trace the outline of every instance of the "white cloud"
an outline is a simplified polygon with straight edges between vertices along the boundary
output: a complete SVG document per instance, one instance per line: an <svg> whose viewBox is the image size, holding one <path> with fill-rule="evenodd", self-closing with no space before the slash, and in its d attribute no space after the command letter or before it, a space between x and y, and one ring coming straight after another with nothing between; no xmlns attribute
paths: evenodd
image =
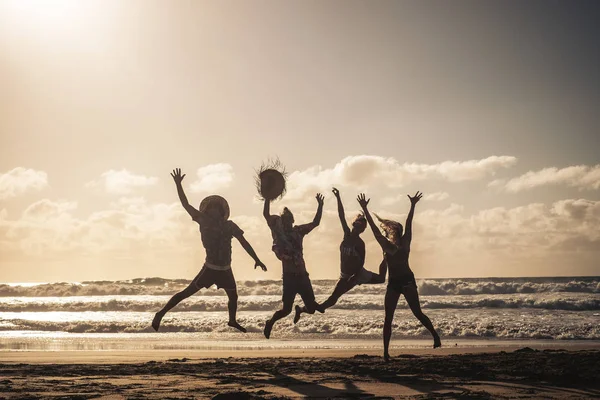
<svg viewBox="0 0 600 400"><path fill-rule="evenodd" d="M19 219L9 220L5 214L1 214L0 224L1 232L13 243L13 249L20 249L24 254L49 256L69 252L76 254L95 254L109 259L116 254L128 253L131 258L136 254L149 254L157 250L153 245L161 241L163 249L178 248L180 242L185 249L188 243L179 239L194 224L184 225L186 215L178 203L168 204L149 204L137 197L130 205L125 201L119 205L115 204L113 208L92 213L86 218L79 218L73 215L78 203L45 199L33 203L23 211Z"/></svg>
<svg viewBox="0 0 600 400"><path fill-rule="evenodd" d="M404 201L408 204L409 200L406 194L401 194L394 196L389 196L382 198L381 203L382 205L387 206L399 203ZM425 193L423 196L422 201L435 201L437 202L445 200L449 198L449 194L446 192L436 192L432 193Z"/></svg>
<svg viewBox="0 0 600 400"><path fill-rule="evenodd" d="M212 164L202 167L197 170L197 180L190 184L190 190L193 192L214 192L229 187L234 177L233 168L230 164L223 163Z"/></svg>
<svg viewBox="0 0 600 400"><path fill-rule="evenodd" d="M193 223L179 204L149 203L141 197L118 199L109 208L81 218L75 215L77 204L69 201L41 200L32 204L16 218L10 218L6 210L0 210L0 252L4 255L3 262L10 258L26 265L27 260L35 269L40 260L55 260L66 268L62 280L81 272L91 279L105 278L95 270L80 271L83 266L93 264L112 272L106 278L166 275L192 277L204 260L204 251L199 237L197 224ZM417 209L414 222L411 264L419 277L444 275L463 276L487 274L504 275L517 275L522 271L533 271L531 265L535 261L539 271L555 272L545 267L560 260L572 260L573 271L577 271L578 253L590 258L600 251L600 201L581 199L568 199L549 204L536 203L514 208L494 208L467 214L462 206L453 204L441 210ZM310 273L317 278L333 278L339 271L339 244L342 238L342 231L335 208L325 210L320 227L305 240L305 254ZM245 232L246 237L269 268L269 274L257 274L250 259L238 245L233 245L235 272L240 279L277 278L280 274L280 265L271 252L272 239L265 222L259 215L248 216L237 215L232 218ZM373 270L380 260L381 251L368 230L363 235L367 248L367 267ZM406 214L393 214L389 208L372 209L387 218L405 223ZM313 220L313 209L295 211L296 222L303 223ZM354 212L347 210L347 218L351 219ZM153 266L151 272L144 266Z"/></svg>
<svg viewBox="0 0 600 400"><path fill-rule="evenodd" d="M556 185L561 184L582 189L600 189L600 164L593 166L582 165L565 167L560 169L555 167L546 168L536 171L530 171L520 176L507 181L497 180L490 182L489 187L499 187L510 192L517 192L545 185Z"/></svg>
<svg viewBox="0 0 600 400"><path fill-rule="evenodd" d="M24 167L17 167L5 173L0 173L0 200L17 196L29 190L40 190L44 188L48 185L46 172L23 168Z"/></svg>
<svg viewBox="0 0 600 400"><path fill-rule="evenodd" d="M430 179L440 179L452 182L457 182L482 179L487 176L493 175L500 169L513 166L517 161L516 157L506 156L491 156L484 159L463 161L446 161L435 164L400 163L395 159L369 155L347 156L332 168L326 169L320 166L314 166L304 170L290 173L287 188L286 201L296 201L305 199L317 192L328 192L332 186L350 186L355 189L360 190L377 185L383 185L394 188L400 188L417 181L422 181Z"/></svg>
<svg viewBox="0 0 600 400"><path fill-rule="evenodd" d="M155 185L158 181L158 177L146 177L148 176L134 174L125 169L119 171L110 169L112 170L104 172L99 179L87 183L85 186L92 188L100 188L111 194L130 194L137 188L141 188Z"/></svg>
<svg viewBox="0 0 600 400"><path fill-rule="evenodd" d="M449 198L449 194L446 192L435 192L433 193L424 195L423 200L428 201L441 201L445 200Z"/></svg>

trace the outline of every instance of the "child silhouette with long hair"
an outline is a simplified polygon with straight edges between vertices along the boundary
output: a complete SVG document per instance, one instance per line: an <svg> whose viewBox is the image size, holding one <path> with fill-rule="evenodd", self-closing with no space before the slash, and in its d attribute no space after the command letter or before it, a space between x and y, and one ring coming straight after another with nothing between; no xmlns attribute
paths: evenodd
<svg viewBox="0 0 600 400"><path fill-rule="evenodd" d="M433 337L434 341L433 348L441 347L441 341L429 318L421 311L416 281L408 262L412 237L412 222L416 204L422 198L422 193L418 192L413 197L409 196L411 207L406 220L406 229L403 234L403 228L401 224L395 221L383 219L376 215L386 236L384 237L375 224L367 208L369 201L364 194L360 194L357 199L377 240L382 247L385 260L388 266L389 276L385 299L385 318L383 331L384 349L384 357L387 362L390 358L389 351L389 343L391 338L393 317L400 295L404 296L411 310L415 316L429 331Z"/></svg>
<svg viewBox="0 0 600 400"><path fill-rule="evenodd" d="M364 268L365 256L365 243L359 236L366 229L367 221L363 214L357 215L353 220L351 230L346 221L345 214L340 194L338 189L333 188L332 191L337 200L338 214L342 227L344 235L340 247L340 277L332 293L329 298L319 305L323 312L328 308L336 304L339 298L357 285L368 284L380 284L385 282L385 277L387 268L387 264L384 259L380 265L378 274L369 271ZM296 306L295 313L294 323L298 322L303 312L302 307Z"/></svg>

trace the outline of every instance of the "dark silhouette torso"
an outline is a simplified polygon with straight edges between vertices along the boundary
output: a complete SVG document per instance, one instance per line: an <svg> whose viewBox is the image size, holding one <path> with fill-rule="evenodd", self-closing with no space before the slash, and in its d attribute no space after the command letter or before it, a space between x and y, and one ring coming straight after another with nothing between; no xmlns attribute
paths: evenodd
<svg viewBox="0 0 600 400"><path fill-rule="evenodd" d="M243 231L232 221L228 220L223 222L208 222L203 220L199 225L202 243L206 251L206 262L218 266L227 266L231 265L232 246L231 243L233 237L238 237L243 235Z"/></svg>
<svg viewBox="0 0 600 400"><path fill-rule="evenodd" d="M365 259L365 246L364 242L360 237L349 234L345 234L344 238L340 246L341 271L342 273L352 275L357 273L363 267Z"/></svg>
<svg viewBox="0 0 600 400"><path fill-rule="evenodd" d="M391 254L384 252L384 257L388 265L389 276L390 280L414 280L414 274L410 268L409 263L409 259L410 247L408 243L406 243L404 239L401 239L396 252L397 253Z"/></svg>

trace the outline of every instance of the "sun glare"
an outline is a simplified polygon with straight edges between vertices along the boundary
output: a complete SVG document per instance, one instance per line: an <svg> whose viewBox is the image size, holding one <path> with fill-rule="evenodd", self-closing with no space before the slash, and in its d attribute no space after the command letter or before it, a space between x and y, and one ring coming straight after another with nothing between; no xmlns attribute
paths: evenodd
<svg viewBox="0 0 600 400"><path fill-rule="evenodd" d="M0 5L5 20L20 27L37 28L45 31L51 29L63 29L78 23L83 15L89 10L89 3L85 1L65 0L4 0Z"/></svg>

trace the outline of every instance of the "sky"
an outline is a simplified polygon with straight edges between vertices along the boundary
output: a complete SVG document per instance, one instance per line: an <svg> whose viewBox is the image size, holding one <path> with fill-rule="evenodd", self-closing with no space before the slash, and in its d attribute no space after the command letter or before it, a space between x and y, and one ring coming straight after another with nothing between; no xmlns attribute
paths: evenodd
<svg viewBox="0 0 600 400"><path fill-rule="evenodd" d="M404 223L409 207L407 193L425 192L416 210L410 265L418 278L453 277L600 275L600 53L599 2L585 1L224 1L0 0L0 282L37 282L127 279L141 277L194 278L205 257L197 226L181 208L170 172L178 166L187 175L183 182L190 202L197 206L206 195L221 194L229 200L231 215L267 266L268 272L253 269L254 263L234 240L232 266L237 279L279 279L282 267L271 251L271 239L254 186L254 172L264 161L278 156L289 172L288 194L271 206L275 213L288 205L299 224L313 219L318 191L326 195L323 223L305 239L305 259L312 279L338 277L341 231L331 187L339 188L349 220L359 209L355 196L364 191L371 199L370 210ZM367 230L367 269L377 270L382 252Z"/></svg>

